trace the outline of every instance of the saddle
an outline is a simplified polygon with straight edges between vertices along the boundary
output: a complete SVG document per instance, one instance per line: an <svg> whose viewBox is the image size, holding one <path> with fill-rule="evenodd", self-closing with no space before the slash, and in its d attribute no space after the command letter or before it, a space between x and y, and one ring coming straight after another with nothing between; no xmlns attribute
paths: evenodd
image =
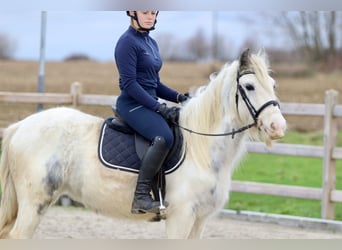
<svg viewBox="0 0 342 250"><path fill-rule="evenodd" d="M98 147L98 157L104 166L113 169L125 171L138 174L142 159L151 143L143 137L134 131L131 127L118 117L108 118L104 121L101 129ZM171 126L174 136L174 143L161 169L154 179L152 187L153 196L155 200L160 201L159 197L160 191L163 199L165 196L165 175L170 174L178 169L178 168L182 163L185 157L185 151L183 145L183 138L179 128L175 126Z"/></svg>

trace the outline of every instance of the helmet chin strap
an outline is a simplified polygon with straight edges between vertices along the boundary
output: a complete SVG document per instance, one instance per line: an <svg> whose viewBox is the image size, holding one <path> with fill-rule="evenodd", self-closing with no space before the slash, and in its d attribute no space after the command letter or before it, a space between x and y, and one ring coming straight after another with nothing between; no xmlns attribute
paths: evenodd
<svg viewBox="0 0 342 250"><path fill-rule="evenodd" d="M138 30L141 31L151 31L155 29L155 24L157 23L157 19L155 21L152 27L147 29L142 27L138 19L137 13L138 12L134 11L134 15L132 17L129 12L130 11L126 11L126 14L135 20L138 26ZM160 11L157 11L156 16L157 17L157 16L159 12Z"/></svg>

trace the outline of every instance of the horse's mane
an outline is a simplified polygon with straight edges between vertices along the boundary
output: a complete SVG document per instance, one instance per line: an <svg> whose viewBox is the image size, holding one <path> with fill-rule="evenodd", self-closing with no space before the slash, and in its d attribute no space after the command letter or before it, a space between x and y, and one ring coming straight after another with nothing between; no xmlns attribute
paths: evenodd
<svg viewBox="0 0 342 250"><path fill-rule="evenodd" d="M224 128L219 127L226 111L224 108L232 105L222 105L223 95L229 103L236 94L228 91L232 89L237 89L234 87L230 87L230 85L235 83L236 75L238 67L238 62L234 62L230 64L225 64L215 78L210 80L209 84L206 86L205 90L193 97L182 109L180 120L180 125L195 131L205 133L222 133ZM192 145L187 150L187 154L197 155L191 159L199 159L197 164L209 166L210 164L210 152L208 152L208 146L212 143L213 137L197 135L187 132L183 133L186 142Z"/></svg>
<svg viewBox="0 0 342 250"><path fill-rule="evenodd" d="M214 121L219 121L223 111L219 109L223 108L221 101L224 90L228 90L230 89L229 85L233 82L228 82L229 79L233 78L236 73L237 67L231 66L234 64L225 64L215 78L211 79L211 81L206 86L204 90L194 96L191 100L182 110L182 122L186 125L192 126L193 130L198 129L202 129L202 132L210 132L213 128L215 126ZM194 115L197 117L196 122L189 118Z"/></svg>
<svg viewBox="0 0 342 250"><path fill-rule="evenodd" d="M239 69L239 61L233 61L235 62L225 64L214 78L211 78L209 83L201 93L199 93L188 102L182 109L180 120L180 125L197 132L208 133L223 133L231 131L239 118L235 116L236 112L235 100L236 88L236 80L237 72ZM198 164L210 167L211 162L211 158L209 149L215 137L202 136L187 132L182 133L184 134L185 142L192 146L187 148L187 154L191 154L195 156L191 159L198 159L197 165ZM262 84L268 76L268 64L266 58L253 54L250 58L251 66L256 76Z"/></svg>

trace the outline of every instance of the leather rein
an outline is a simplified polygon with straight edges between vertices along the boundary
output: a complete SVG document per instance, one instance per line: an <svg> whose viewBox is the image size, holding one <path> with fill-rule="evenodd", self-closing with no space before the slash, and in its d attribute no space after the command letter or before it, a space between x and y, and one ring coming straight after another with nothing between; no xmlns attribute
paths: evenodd
<svg viewBox="0 0 342 250"><path fill-rule="evenodd" d="M255 74L255 72L251 71L245 71L243 72L238 72L236 80L237 84L237 89L235 97L236 108L238 113L238 110L239 94L246 105L253 119L253 123L249 124L238 129L233 128L231 132L214 134L197 132L181 126L178 124L176 124L178 127L188 132L204 136L232 136L233 140L235 135L236 134L240 133L257 125L258 118L262 111L271 105L280 107L279 103L275 100L271 100L262 105L258 110L255 108L249 99L244 89L241 85L240 82L240 78L245 75L250 74Z"/></svg>

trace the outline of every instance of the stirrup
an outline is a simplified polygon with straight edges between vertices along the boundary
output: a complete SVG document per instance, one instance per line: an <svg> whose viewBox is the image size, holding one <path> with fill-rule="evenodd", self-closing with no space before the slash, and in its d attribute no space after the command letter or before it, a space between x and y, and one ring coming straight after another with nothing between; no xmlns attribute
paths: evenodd
<svg viewBox="0 0 342 250"><path fill-rule="evenodd" d="M166 209L168 206L169 205L168 202L163 200L161 193L161 189L159 187L158 191L159 191L158 193L160 201L159 212L153 217L148 221L153 222L158 222L162 220L166 220Z"/></svg>
<svg viewBox="0 0 342 250"><path fill-rule="evenodd" d="M159 211L160 217L166 217L166 209L168 205L168 203L167 202L163 200L163 197L161 192L161 188L159 188L158 191L159 198L160 202Z"/></svg>

